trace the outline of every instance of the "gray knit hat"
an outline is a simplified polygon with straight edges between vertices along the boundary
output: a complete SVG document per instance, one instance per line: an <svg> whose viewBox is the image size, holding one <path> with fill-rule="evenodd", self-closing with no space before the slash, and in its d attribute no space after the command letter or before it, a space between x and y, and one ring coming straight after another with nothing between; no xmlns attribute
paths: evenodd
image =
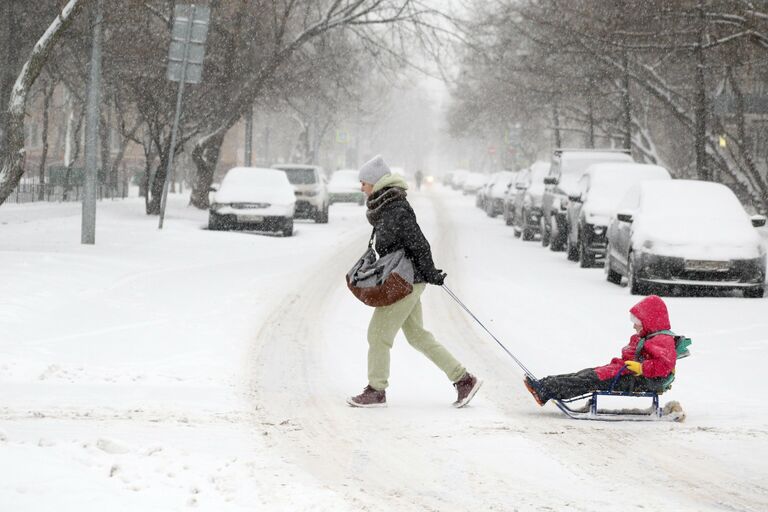
<svg viewBox="0 0 768 512"><path fill-rule="evenodd" d="M362 166L359 171L359 181L366 182L366 183L375 184L383 177L391 172L389 168L380 155L379 154L364 164Z"/></svg>

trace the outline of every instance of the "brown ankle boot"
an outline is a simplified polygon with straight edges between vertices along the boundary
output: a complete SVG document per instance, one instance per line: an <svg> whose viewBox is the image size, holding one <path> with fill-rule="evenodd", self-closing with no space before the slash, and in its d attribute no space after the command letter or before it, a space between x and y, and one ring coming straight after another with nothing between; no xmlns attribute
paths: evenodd
<svg viewBox="0 0 768 512"><path fill-rule="evenodd" d="M365 387L362 393L356 396L347 398L347 403L353 407L365 407L369 408L374 407L386 407L386 395L385 390L378 391L373 388L370 385Z"/></svg>
<svg viewBox="0 0 768 512"><path fill-rule="evenodd" d="M467 371L463 377L453 384L457 391L457 399L453 404L454 407L459 408L466 406L472 399L483 383Z"/></svg>

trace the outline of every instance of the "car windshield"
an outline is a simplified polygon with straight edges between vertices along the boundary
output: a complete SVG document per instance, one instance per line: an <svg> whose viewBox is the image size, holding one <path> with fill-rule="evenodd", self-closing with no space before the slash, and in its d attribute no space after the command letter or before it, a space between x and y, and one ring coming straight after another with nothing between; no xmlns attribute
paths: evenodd
<svg viewBox="0 0 768 512"><path fill-rule="evenodd" d="M625 153L617 152L565 152L562 154L561 173L563 177L567 176L580 177L590 165L601 162L617 161L622 162L633 162L632 158Z"/></svg>
<svg viewBox="0 0 768 512"><path fill-rule="evenodd" d="M290 183L294 185L312 184L316 183L314 168L277 168L285 172Z"/></svg>

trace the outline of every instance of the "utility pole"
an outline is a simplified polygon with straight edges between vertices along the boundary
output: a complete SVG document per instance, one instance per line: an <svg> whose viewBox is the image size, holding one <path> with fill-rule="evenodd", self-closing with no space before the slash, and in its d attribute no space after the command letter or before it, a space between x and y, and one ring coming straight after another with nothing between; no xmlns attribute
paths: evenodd
<svg viewBox="0 0 768 512"><path fill-rule="evenodd" d="M102 16L103 0L97 0L93 5L92 18L92 45L87 86L87 91L85 149L85 166L84 191L82 213L81 244L95 244L96 201L97 189L99 125L100 116L99 112L101 81L101 62Z"/></svg>

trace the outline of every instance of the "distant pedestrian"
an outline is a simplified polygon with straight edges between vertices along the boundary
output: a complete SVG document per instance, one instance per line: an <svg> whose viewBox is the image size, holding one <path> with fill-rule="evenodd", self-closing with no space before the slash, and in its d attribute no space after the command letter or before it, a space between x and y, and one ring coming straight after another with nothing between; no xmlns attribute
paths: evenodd
<svg viewBox="0 0 768 512"><path fill-rule="evenodd" d="M417 190L420 190L422 181L423 179L423 174L421 170L417 170L415 174L415 181Z"/></svg>
<svg viewBox="0 0 768 512"><path fill-rule="evenodd" d="M464 366L423 327L420 297L428 283L441 286L447 274L434 267L430 246L418 225L414 211L406 199L407 184L401 176L392 173L382 158L377 156L362 166L359 172L362 190L367 197L367 218L375 230L375 250L381 256L403 249L414 266L414 287L410 294L391 305L375 308L368 329L368 384L361 394L347 399L349 405L355 407L386 407L386 389L389 385L390 363L390 352L397 332L402 329L408 342L443 371L456 388L457 396L453 406L462 407L468 404L483 383L466 370Z"/></svg>
<svg viewBox="0 0 768 512"><path fill-rule="evenodd" d="M568 399L587 394L594 391L613 389L617 391L663 391L665 382L674 371L677 357L674 337L668 333L671 328L666 305L660 297L651 294L630 309L630 317L636 334L632 335L628 344L622 349L620 357L612 359L609 364L594 368L588 368L571 374L555 375L539 379L525 378L524 383L539 405L544 405L549 399Z"/></svg>

